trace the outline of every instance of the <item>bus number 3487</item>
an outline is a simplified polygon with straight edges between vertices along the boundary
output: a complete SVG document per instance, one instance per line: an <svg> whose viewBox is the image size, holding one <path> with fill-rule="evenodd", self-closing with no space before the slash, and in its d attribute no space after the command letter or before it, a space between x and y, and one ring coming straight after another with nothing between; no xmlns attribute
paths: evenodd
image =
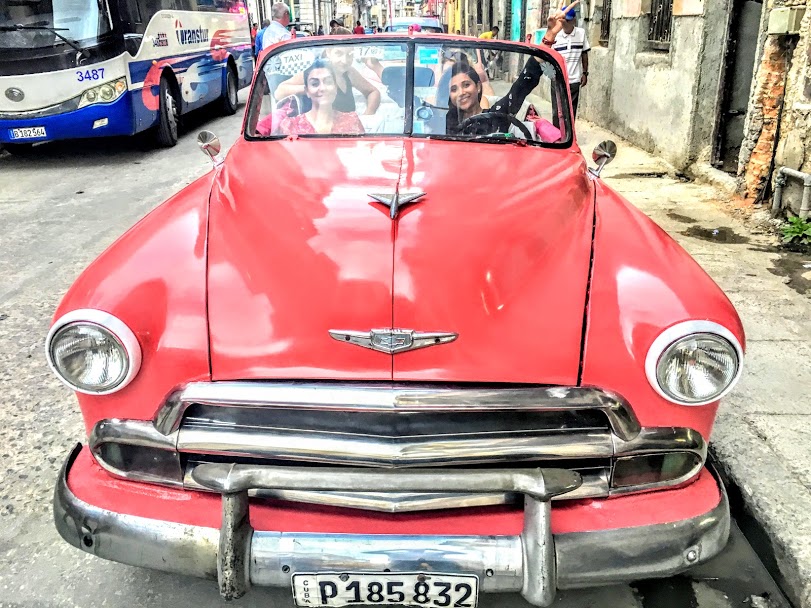
<svg viewBox="0 0 811 608"><path fill-rule="evenodd" d="M104 78L104 68L98 68L96 69L80 70L76 72L78 82L89 81L87 80L94 81L99 80Z"/></svg>

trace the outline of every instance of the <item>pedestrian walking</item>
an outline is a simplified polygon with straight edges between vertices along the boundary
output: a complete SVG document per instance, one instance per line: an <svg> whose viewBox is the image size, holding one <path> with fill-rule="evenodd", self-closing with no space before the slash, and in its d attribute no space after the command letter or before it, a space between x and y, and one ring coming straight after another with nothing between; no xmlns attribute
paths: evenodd
<svg viewBox="0 0 811 608"><path fill-rule="evenodd" d="M319 25L317 31L316 35L319 36L324 36L325 34L324 30L323 25Z"/></svg>
<svg viewBox="0 0 811 608"><path fill-rule="evenodd" d="M575 22L576 14L573 6L566 11L562 29L557 33L552 44L552 48L560 53L565 61L568 77L574 115L576 117L580 91L587 84L588 70L588 52L591 48L584 28L576 27Z"/></svg>
<svg viewBox="0 0 811 608"><path fill-rule="evenodd" d="M292 36L287 28L290 23L290 9L284 2L277 2L272 5L271 10L272 21L265 30L263 35L262 48L265 49L281 41L290 39Z"/></svg>
<svg viewBox="0 0 811 608"><path fill-rule="evenodd" d="M363 35L365 34L365 30L360 21L358 20L355 27L353 31L354 34L359 35Z"/></svg>
<svg viewBox="0 0 811 608"><path fill-rule="evenodd" d="M270 24L270 20L266 19L262 21L262 28L257 31L255 38L254 47L255 55L257 59L263 48L263 38L265 31Z"/></svg>

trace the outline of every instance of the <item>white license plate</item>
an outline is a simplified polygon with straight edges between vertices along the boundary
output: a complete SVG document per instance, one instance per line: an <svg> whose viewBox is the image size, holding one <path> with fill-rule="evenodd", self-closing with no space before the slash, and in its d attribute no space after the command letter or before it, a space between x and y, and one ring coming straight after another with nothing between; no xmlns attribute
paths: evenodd
<svg viewBox="0 0 811 608"><path fill-rule="evenodd" d="M22 139L46 137L46 131L45 127L33 127L29 128L16 128L10 129L12 139Z"/></svg>
<svg viewBox="0 0 811 608"><path fill-rule="evenodd" d="M332 607L358 605L374 606L395 605L424 606L444 608L476 608L478 598L478 577L474 575L462 575L438 573L381 573L297 573L292 576L293 595L296 605L302 607Z"/></svg>

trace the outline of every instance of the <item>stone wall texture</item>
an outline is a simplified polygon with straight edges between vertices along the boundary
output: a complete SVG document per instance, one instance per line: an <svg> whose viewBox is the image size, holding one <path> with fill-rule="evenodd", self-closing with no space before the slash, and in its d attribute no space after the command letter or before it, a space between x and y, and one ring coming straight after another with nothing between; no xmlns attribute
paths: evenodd
<svg viewBox="0 0 811 608"><path fill-rule="evenodd" d="M774 148L778 113L784 90L784 79L787 63L787 46L784 37L767 36L748 111L747 136L744 141L741 151L742 166L738 173L743 175L744 187L745 198L756 198L763 187L767 178Z"/></svg>

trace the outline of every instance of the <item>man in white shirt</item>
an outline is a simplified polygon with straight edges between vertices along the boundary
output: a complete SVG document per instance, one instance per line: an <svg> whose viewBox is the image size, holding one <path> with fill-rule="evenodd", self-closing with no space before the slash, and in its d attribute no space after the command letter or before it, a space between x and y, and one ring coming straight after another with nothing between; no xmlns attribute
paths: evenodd
<svg viewBox="0 0 811 608"><path fill-rule="evenodd" d="M588 73L588 53L590 47L585 30L575 26L575 12L573 8L566 12L562 30L556 35L552 48L560 53L564 59L568 73L573 110L576 117L580 89L586 86Z"/></svg>
<svg viewBox="0 0 811 608"><path fill-rule="evenodd" d="M290 23L290 10L288 6L282 2L277 2L272 5L271 14L273 20L269 26L264 31L262 42L262 48L266 49L280 41L290 39L291 35L287 28Z"/></svg>

